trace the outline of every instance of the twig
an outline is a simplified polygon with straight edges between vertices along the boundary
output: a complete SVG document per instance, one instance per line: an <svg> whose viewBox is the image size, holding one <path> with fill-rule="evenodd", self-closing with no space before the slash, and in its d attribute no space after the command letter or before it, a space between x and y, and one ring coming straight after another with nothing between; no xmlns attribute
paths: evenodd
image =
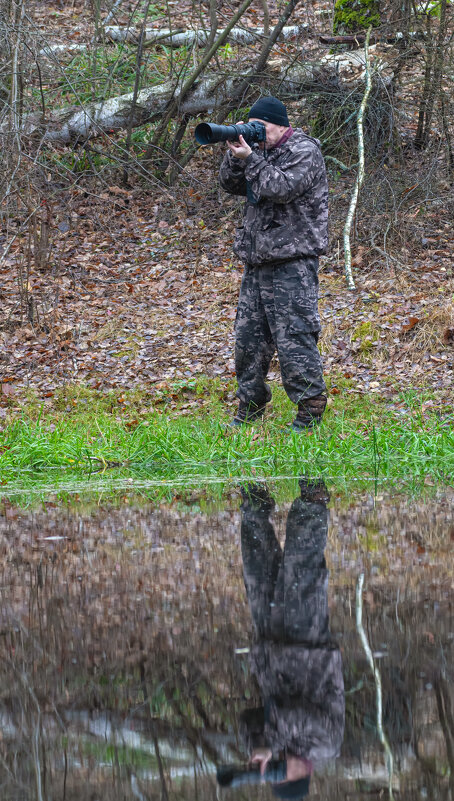
<svg viewBox="0 0 454 801"><path fill-rule="evenodd" d="M269 10L267 0L260 0L261 6L262 4L264 23L264 33L267 37L269 34Z"/></svg>
<svg viewBox="0 0 454 801"><path fill-rule="evenodd" d="M356 168L357 164L349 166L344 163L335 157L329 155L325 155L324 158L326 162L328 160L332 162L344 172L350 171L350 170Z"/></svg>
<svg viewBox="0 0 454 801"><path fill-rule="evenodd" d="M150 0L148 0L145 9L143 22L141 28L136 58L136 70L133 94L128 122L125 146L126 154L126 159L129 160L129 152L131 143L132 131L134 115L139 88L141 75L141 64L142 60L144 36L145 32L145 27L149 12ZM128 166L126 163L123 173L123 182L126 184L128 180Z"/></svg>
<svg viewBox="0 0 454 801"><path fill-rule="evenodd" d="M363 119L369 95L372 87L370 67L369 44L369 40L372 27L371 25L367 32L365 44L365 72L366 86L362 101L359 109L357 121L358 141L358 149L359 165L352 196L344 228L344 243L345 273L348 289L355 290L355 285L352 272L351 261L351 256L350 233L353 219L356 209L360 188L363 182L365 172Z"/></svg>

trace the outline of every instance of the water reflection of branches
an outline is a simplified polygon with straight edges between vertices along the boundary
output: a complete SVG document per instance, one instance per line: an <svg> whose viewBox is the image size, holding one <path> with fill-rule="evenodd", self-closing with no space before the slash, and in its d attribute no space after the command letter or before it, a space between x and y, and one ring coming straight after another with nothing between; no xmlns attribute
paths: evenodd
<svg viewBox="0 0 454 801"><path fill-rule="evenodd" d="M451 792L454 797L454 717L450 691L445 675L442 674L437 676L434 682L435 694L436 694L438 714L444 737L446 743L447 757L450 768L450 786Z"/></svg>
<svg viewBox="0 0 454 801"><path fill-rule="evenodd" d="M376 717L377 729L380 741L384 747L387 768L389 777L389 794L391 799L393 799L393 772L394 764L393 755L383 727L382 685L380 672L374 661L373 655L363 627L362 618L362 594L364 582L364 573L361 573L358 578L356 593L356 623L361 642L374 678L376 690Z"/></svg>

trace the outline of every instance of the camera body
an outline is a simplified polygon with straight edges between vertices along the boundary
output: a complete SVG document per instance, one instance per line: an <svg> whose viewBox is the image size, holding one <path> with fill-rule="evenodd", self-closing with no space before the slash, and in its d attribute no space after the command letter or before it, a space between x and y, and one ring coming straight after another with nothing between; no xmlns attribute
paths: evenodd
<svg viewBox="0 0 454 801"><path fill-rule="evenodd" d="M213 144L226 141L238 141L241 134L248 145L266 141L266 126L262 123L256 120L242 124L226 125L219 125L208 123L200 123L196 128L194 133L196 141L201 145Z"/></svg>

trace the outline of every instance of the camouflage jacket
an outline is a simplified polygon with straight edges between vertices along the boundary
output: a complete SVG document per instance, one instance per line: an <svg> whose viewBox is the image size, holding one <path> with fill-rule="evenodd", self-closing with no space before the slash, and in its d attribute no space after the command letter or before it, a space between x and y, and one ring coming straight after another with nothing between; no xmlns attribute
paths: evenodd
<svg viewBox="0 0 454 801"><path fill-rule="evenodd" d="M328 189L325 165L318 140L308 136L300 129L296 129L291 137L282 146L270 149L264 156L256 145L246 160L237 159L228 150L220 167L220 182L223 189L232 194L242 195L248 197L244 210L243 224L237 231L233 250L241 260L252 265L286 261L308 256L317 256L326 250L328 239L327 225L328 219Z"/></svg>
<svg viewBox="0 0 454 801"><path fill-rule="evenodd" d="M282 752L306 758L319 765L339 755L344 733L345 704L341 652L334 644L310 648L297 644L288 645L271 641L261 640L251 648L251 668L257 679L264 702L264 726L259 738L251 732L246 737L248 750L262 744L269 746L276 759Z"/></svg>

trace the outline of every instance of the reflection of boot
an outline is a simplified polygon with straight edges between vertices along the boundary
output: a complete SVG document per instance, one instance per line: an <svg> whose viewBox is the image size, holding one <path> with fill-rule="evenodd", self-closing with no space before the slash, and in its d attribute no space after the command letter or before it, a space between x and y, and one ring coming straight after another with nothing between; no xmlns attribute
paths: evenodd
<svg viewBox="0 0 454 801"><path fill-rule="evenodd" d="M301 490L301 498L303 501L315 503L326 503L330 500L330 495L323 480L321 479L314 479L303 477L301 477L298 482Z"/></svg>
<svg viewBox="0 0 454 801"><path fill-rule="evenodd" d="M241 487L241 493L244 505L255 511L269 512L275 507L275 501L270 495L268 489L265 484L251 484L253 483L247 485L247 487Z"/></svg>

